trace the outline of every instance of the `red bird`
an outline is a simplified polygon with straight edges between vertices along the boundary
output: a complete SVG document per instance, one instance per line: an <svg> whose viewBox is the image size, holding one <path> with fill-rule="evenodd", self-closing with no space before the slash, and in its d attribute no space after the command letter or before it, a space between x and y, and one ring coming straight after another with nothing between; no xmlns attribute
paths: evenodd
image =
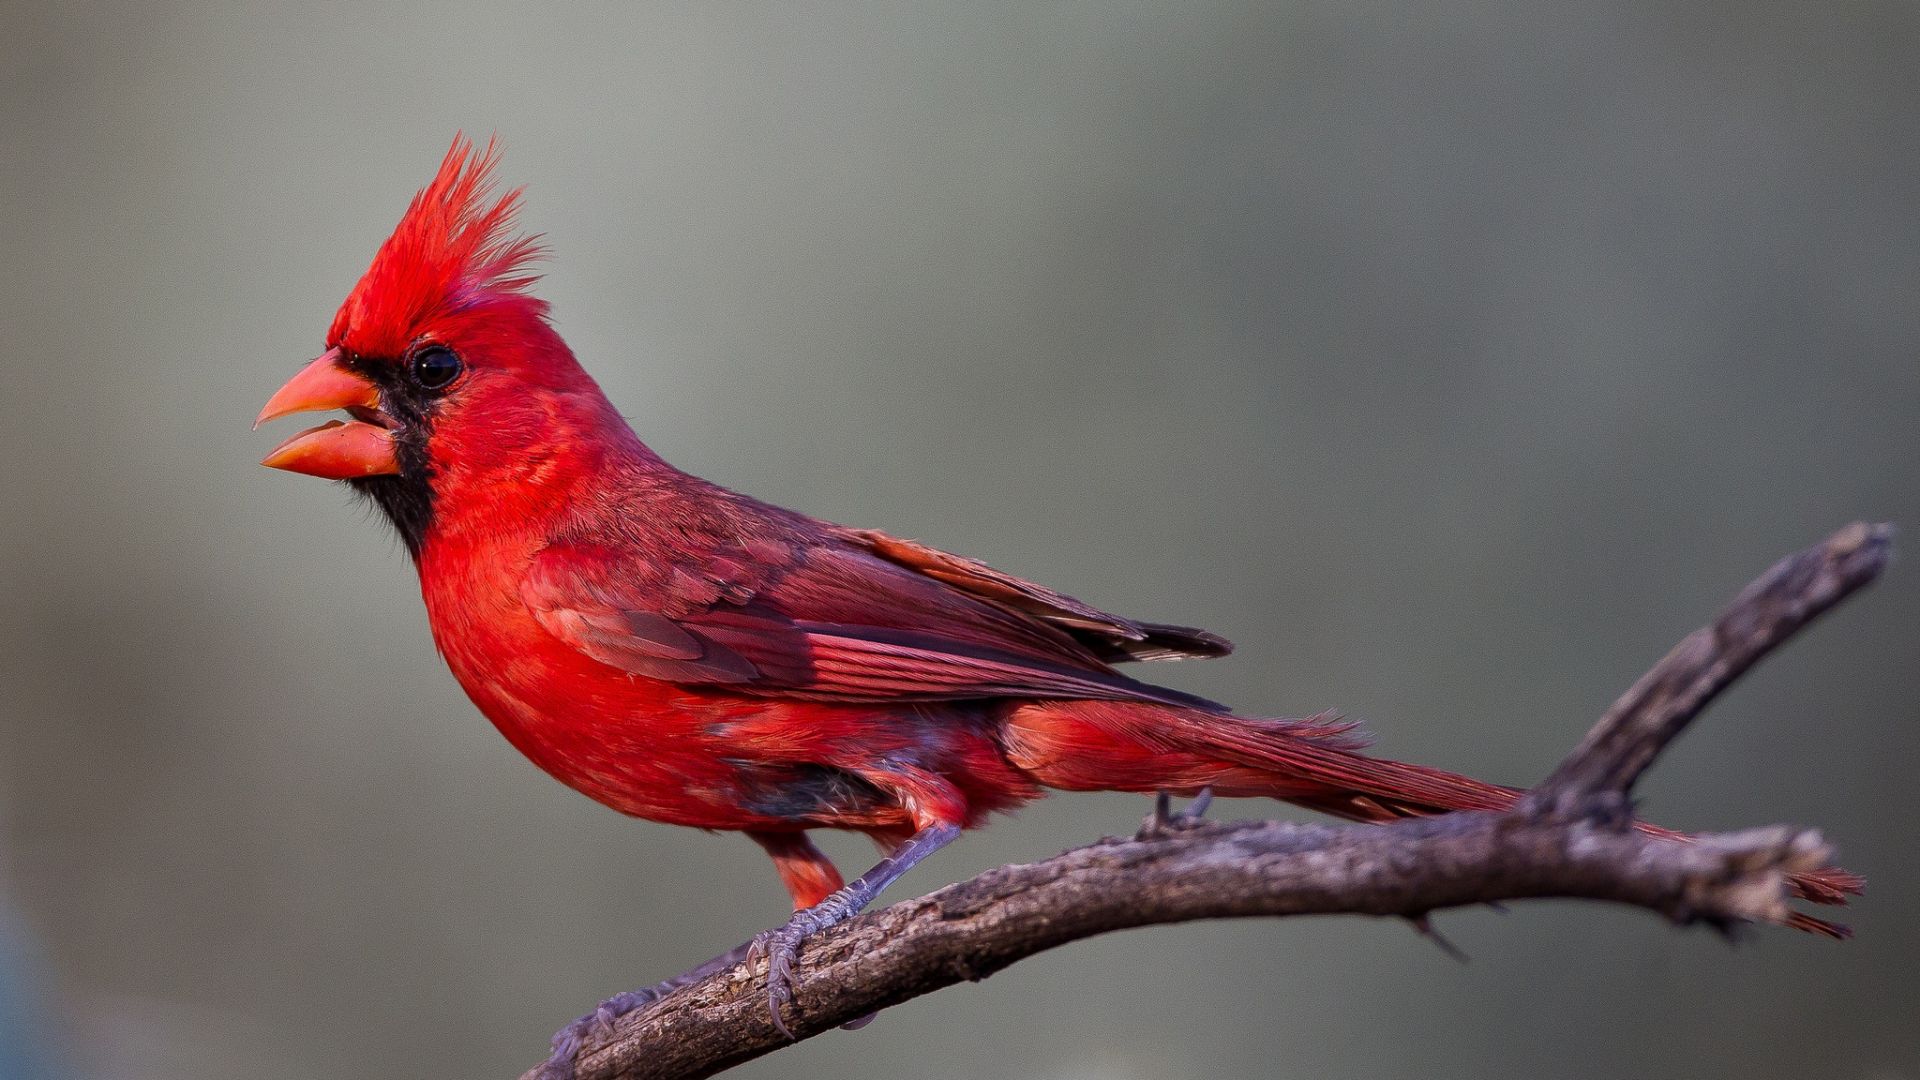
<svg viewBox="0 0 1920 1080"><path fill-rule="evenodd" d="M1230 644L1203 630L1130 620L933 547L776 508L678 471L641 442L549 324L547 304L528 294L535 241L511 235L519 191L492 197L494 154L457 139L430 185L418 194L332 321L325 352L271 397L259 419L341 408L353 417L304 431L273 450L264 465L350 482L390 518L415 561L436 644L467 694L516 748L559 781L622 813L671 824L743 832L768 852L795 903L794 919L755 940L767 959L769 1004L778 1023L797 949L807 934L850 917L909 867L987 817L1058 789L1273 797L1360 822L1511 805L1517 791L1430 768L1367 757L1349 727L1331 721L1245 718L1207 700L1134 680L1116 669L1122 662L1225 655ZM806 835L814 827L862 831L891 854L850 886ZM683 980L618 998L556 1036L556 1068L564 1071L582 1035ZM1800 897L1841 904L1859 880L1832 869L1793 878ZM1798 914L1795 926L1839 936L1839 927Z"/></svg>

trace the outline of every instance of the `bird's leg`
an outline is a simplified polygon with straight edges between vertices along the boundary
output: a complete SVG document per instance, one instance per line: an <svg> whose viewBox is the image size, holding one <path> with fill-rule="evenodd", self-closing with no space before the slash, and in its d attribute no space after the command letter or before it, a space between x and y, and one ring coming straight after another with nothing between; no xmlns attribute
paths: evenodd
<svg viewBox="0 0 1920 1080"><path fill-rule="evenodd" d="M1202 820L1209 809L1214 797L1212 787L1205 787L1197 794L1179 816L1180 820L1194 822Z"/></svg>
<svg viewBox="0 0 1920 1080"><path fill-rule="evenodd" d="M745 835L762 846L774 862L776 870L793 899L794 910L798 911L814 906L844 886L843 880L831 860L812 843L805 832L769 832L748 830Z"/></svg>
<svg viewBox="0 0 1920 1080"><path fill-rule="evenodd" d="M757 958L765 959L768 1003L773 1025L790 1039L794 1037L781 1016L781 1007L793 1000L791 985L800 944L810 935L841 923L864 909L880 891L911 869L914 865L960 836L959 825L938 822L920 829L867 872L815 905L796 913L785 925L759 934L749 945L747 956L750 964Z"/></svg>
<svg viewBox="0 0 1920 1080"><path fill-rule="evenodd" d="M611 1035L614 1022L623 1016L646 1007L677 990L702 980L713 973L731 968L747 956L753 943L742 944L687 971L647 988L617 994L603 1002L594 1010L560 1029L552 1038L550 1058L539 1068L539 1080L572 1080L577 1054L589 1038L606 1039Z"/></svg>
<svg viewBox="0 0 1920 1080"><path fill-rule="evenodd" d="M1143 838L1160 836L1174 829L1197 823L1202 820L1213 799L1212 787L1204 787L1197 793L1187 807L1177 813L1173 812L1171 806L1171 793L1162 789L1156 793L1154 810L1142 824L1138 835Z"/></svg>

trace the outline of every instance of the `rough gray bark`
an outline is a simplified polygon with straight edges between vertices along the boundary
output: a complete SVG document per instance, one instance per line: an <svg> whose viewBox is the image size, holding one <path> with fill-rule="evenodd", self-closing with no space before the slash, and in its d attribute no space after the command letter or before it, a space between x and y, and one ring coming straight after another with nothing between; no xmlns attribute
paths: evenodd
<svg viewBox="0 0 1920 1080"><path fill-rule="evenodd" d="M1426 914L1439 908L1545 897L1603 900L1646 908L1681 924L1704 923L1726 930L1748 923L1779 923L1791 914L1783 875L1825 866L1830 852L1814 830L1780 825L1698 837L1692 844L1653 839L1627 828L1630 786L1719 691L1814 618L1878 576L1891 551L1891 529L1858 523L1776 565L1747 588L1715 622L1689 636L1616 702L1577 749L1510 814L1459 813L1386 825L1186 824L1125 839L1109 838L1042 862L1005 867L845 923L807 942L785 1021L800 1040L962 980L978 980L1037 952L1111 930L1208 918L1344 913L1408 917L1424 928ZM705 1077L788 1044L769 1018L761 972L744 964L720 971L617 1023L609 1041L584 1048L577 1062L580 1079Z"/></svg>

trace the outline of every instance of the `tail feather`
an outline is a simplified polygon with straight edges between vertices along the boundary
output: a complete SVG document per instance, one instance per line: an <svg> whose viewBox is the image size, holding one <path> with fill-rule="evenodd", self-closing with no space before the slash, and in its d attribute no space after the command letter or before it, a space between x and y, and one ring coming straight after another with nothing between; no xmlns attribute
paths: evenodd
<svg viewBox="0 0 1920 1080"><path fill-rule="evenodd" d="M1283 796L1289 802L1350 820L1375 823L1463 810L1503 811L1511 806L1525 791L1487 784L1439 770L1380 759L1369 759L1398 769L1385 770L1380 782L1308 797ZM1863 893L1864 878L1837 867L1828 867L1787 875L1787 883L1794 896L1816 904L1845 906L1851 896ZM1430 774L1423 779L1440 784L1458 782L1473 792L1456 803L1430 797L1406 798L1406 788L1397 786L1401 769ZM1850 927L1795 911L1784 921L1785 926L1841 940L1851 937ZM1635 822L1635 828L1643 834L1677 842L1692 842L1692 835L1645 822Z"/></svg>
<svg viewBox="0 0 1920 1080"><path fill-rule="evenodd" d="M1366 744L1354 728L1328 713L1302 720L1254 719L1128 703L1078 701L1037 703L1015 712L1007 726L1009 756L1044 784L1078 790L1189 790L1210 785L1221 795L1273 797L1349 820L1374 823L1459 811L1502 811L1512 807L1525 790L1484 782L1436 768L1371 757L1360 752ZM1816 904L1843 905L1864 889L1863 878L1834 866L1787 876L1793 895ZM1851 936L1847 927L1795 911L1784 925L1838 939ZM1694 839L1687 834L1639 821L1635 828L1647 835L1686 843Z"/></svg>

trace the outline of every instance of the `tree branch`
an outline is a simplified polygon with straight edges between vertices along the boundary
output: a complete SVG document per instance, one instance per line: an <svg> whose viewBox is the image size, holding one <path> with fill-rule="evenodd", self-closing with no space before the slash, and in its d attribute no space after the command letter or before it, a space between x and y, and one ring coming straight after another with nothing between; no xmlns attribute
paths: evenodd
<svg viewBox="0 0 1920 1080"><path fill-rule="evenodd" d="M1691 633L1611 706L1581 744L1531 796L1536 807L1548 798L1582 800L1610 792L1625 795L1662 750L1725 688L1793 634L1879 575L1891 555L1891 525L1855 522L1836 532L1823 543L1782 559L1742 591L1714 623Z"/></svg>
<svg viewBox="0 0 1920 1080"><path fill-rule="evenodd" d="M1638 777L1720 691L1802 627L1877 576L1890 557L1891 528L1857 523L1779 563L1749 586L1714 623L1690 635L1613 705L1575 751L1511 813L1458 813L1385 825L1190 824L1079 848L1040 863L1008 866L832 928L806 943L785 1020L801 1040L962 980L978 980L1037 952L1111 930L1208 918L1346 913L1423 918L1439 908L1544 897L1601 900L1647 908L1681 924L1701 922L1724 929L1755 922L1781 923L1791 915L1784 875L1823 867L1830 852L1814 830L1779 826L1700 836L1691 844L1657 839L1626 828L1629 790ZM616 1022L610 1042L582 1049L576 1069L581 1079L705 1077L788 1044L770 1021L761 973L739 963Z"/></svg>

